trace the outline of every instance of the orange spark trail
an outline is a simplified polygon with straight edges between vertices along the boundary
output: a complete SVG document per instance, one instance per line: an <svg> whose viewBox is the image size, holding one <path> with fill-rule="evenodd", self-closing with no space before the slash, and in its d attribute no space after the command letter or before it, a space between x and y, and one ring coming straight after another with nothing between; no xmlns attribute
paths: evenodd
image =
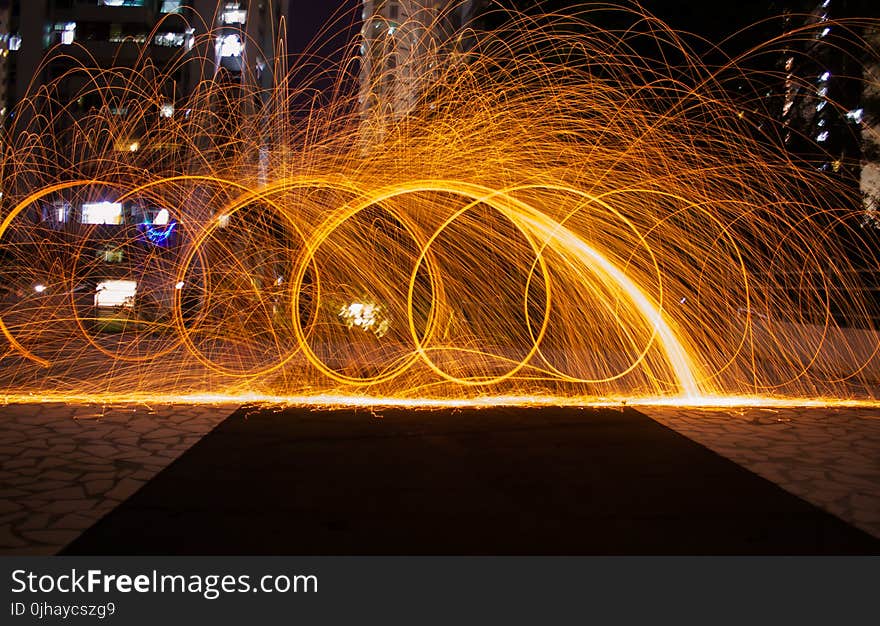
<svg viewBox="0 0 880 626"><path fill-rule="evenodd" d="M463 51L460 37L436 41L439 30L401 23L396 37L428 37L354 94L352 63L325 70L316 58L299 58L291 74L264 91L218 74L159 116L182 69L210 67L211 59L183 51L166 66L111 70L50 55L45 64L66 63L59 78L24 101L2 139L0 218L0 340L0 393L7 402L160 402L434 406L670 404L680 406L873 406L880 374L880 304L864 270L877 271L877 234L862 224L861 205L838 179L803 165L757 136L776 123L768 100L730 95L735 80L757 85L778 78L744 70L751 57L776 54L813 35L806 26L720 65L696 56L688 40L635 8L587 5L573 16L512 16L500 31L475 33L476 47ZM590 16L612 9L632 21L632 29L603 31ZM634 53L647 37L674 65ZM876 19L835 22L836 31L877 28ZM73 76L82 90L61 100L58 85ZM364 55L396 54L366 38ZM207 32L193 50L209 49L213 34Z"/></svg>

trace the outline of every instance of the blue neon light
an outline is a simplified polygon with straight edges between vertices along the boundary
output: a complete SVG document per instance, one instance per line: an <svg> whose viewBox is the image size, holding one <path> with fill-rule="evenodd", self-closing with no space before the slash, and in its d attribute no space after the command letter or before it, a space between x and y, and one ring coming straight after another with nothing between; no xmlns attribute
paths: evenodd
<svg viewBox="0 0 880 626"><path fill-rule="evenodd" d="M167 245L169 240L175 229L178 223L172 220L166 226L158 226L148 223L142 224L144 234L148 241L157 246L163 246Z"/></svg>

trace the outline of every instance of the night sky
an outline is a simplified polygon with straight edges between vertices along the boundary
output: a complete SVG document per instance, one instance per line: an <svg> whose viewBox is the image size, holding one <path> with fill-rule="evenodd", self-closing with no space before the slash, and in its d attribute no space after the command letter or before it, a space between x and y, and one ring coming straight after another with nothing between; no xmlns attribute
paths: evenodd
<svg viewBox="0 0 880 626"><path fill-rule="evenodd" d="M321 38L322 46L321 50L328 53L344 46L350 36L353 36L359 26L350 28L356 16L355 12L359 4L358 0L290 0L290 23L288 23L288 40L290 53L295 55L305 51L325 26L329 25L329 31L337 36L331 39ZM335 19L340 20L333 25Z"/></svg>
<svg viewBox="0 0 880 626"><path fill-rule="evenodd" d="M344 59L357 57L356 36L361 26L361 0L290 0L290 19L288 23L288 50L291 56L291 80L293 85L307 85L331 99L338 76L337 72ZM767 16L779 14L782 0L643 0L641 5L677 30L687 30L716 43L726 36ZM528 11L552 11L565 13L584 3L576 0L498 0L505 6L516 5ZM764 40L768 34L753 33L725 47L727 55L741 52ZM296 96L292 109L292 115L307 117L313 104L311 95L304 93ZM356 88L357 66L353 64L345 75L341 89L346 92ZM635 47L645 43L642 53L650 57L658 55L657 50L648 40L634 42ZM614 29L627 28L633 24L629 17L624 23L601 24L602 27ZM711 44L696 44L695 49L707 52ZM310 61L304 64L297 61L297 57L305 53Z"/></svg>
<svg viewBox="0 0 880 626"><path fill-rule="evenodd" d="M715 40L766 16L779 13L780 3L769 0L644 0L643 6L676 29L688 30ZM322 51L328 54L344 46L357 31L359 0L290 0L291 22L288 26L290 53L295 54L305 51L321 29L335 18L342 18L330 31L339 35L331 39L322 38ZM564 0L545 0L544 6L561 12L580 3ZM538 3L529 2L533 7Z"/></svg>

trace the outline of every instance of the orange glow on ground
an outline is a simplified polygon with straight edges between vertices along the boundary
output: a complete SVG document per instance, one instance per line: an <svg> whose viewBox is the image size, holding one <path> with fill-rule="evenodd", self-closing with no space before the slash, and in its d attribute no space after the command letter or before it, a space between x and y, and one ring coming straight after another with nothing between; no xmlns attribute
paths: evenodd
<svg viewBox="0 0 880 626"><path fill-rule="evenodd" d="M435 399L389 398L343 395L286 396L251 394L205 394L171 395L125 394L117 395L51 394L39 395L0 394L0 405L58 403L73 405L96 405L106 407L168 405L196 405L237 407L243 405L253 405L267 407L300 407L321 410L352 408L387 408L436 409L473 408L487 409L503 407L559 407L588 408L657 407L723 409L752 408L772 408L776 409L797 408L880 408L880 401L861 399L809 398L777 398L746 396L727 396L692 398L687 399L670 397L621 397L617 398L493 396L465 399Z"/></svg>

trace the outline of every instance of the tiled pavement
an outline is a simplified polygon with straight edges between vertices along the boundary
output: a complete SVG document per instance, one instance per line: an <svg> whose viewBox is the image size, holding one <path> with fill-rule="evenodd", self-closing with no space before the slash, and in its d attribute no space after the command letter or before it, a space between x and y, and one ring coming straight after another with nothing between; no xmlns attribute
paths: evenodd
<svg viewBox="0 0 880 626"><path fill-rule="evenodd" d="M0 554L53 554L132 494L237 408L235 406L112 406L46 404L0 405Z"/></svg>
<svg viewBox="0 0 880 626"><path fill-rule="evenodd" d="M661 423L782 487L791 493L880 538L880 410L864 408L737 409L729 410L654 408L639 409Z"/></svg>
<svg viewBox="0 0 880 626"><path fill-rule="evenodd" d="M34 404L0 406L0 554L54 554L143 485L233 411L233 406L133 406L103 407L91 405ZM722 410L663 408L641 408L645 414L862 529L880 537L880 411L868 409L758 409Z"/></svg>

